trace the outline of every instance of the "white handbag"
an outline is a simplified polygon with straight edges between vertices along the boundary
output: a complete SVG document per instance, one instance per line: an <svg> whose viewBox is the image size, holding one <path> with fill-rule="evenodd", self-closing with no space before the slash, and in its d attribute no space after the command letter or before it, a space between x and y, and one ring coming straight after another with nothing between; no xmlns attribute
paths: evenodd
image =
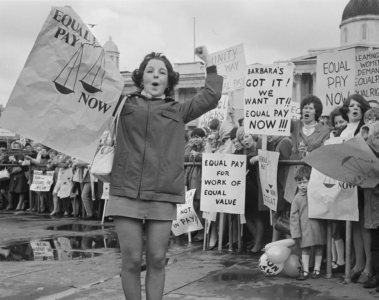
<svg viewBox="0 0 379 300"><path fill-rule="evenodd" d="M112 168L113 163L116 144L117 128L119 117L125 102L126 98L125 96L120 103L114 119L112 123L108 133L104 141L104 146L103 144L95 155L93 162L91 166L90 173L97 178L104 182L110 182L110 176Z"/></svg>
<svg viewBox="0 0 379 300"><path fill-rule="evenodd" d="M7 169L6 168L0 171L0 181L4 181L10 179L10 175Z"/></svg>

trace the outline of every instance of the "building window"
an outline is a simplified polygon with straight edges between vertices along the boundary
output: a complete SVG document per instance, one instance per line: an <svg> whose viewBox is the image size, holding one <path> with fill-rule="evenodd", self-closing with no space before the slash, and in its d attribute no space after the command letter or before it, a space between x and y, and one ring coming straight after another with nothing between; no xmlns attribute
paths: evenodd
<svg viewBox="0 0 379 300"><path fill-rule="evenodd" d="M367 24L363 24L362 27L362 40L366 40L368 39L367 36L368 36L367 31Z"/></svg>
<svg viewBox="0 0 379 300"><path fill-rule="evenodd" d="M346 27L344 30L344 42L347 43L348 41L348 31Z"/></svg>
<svg viewBox="0 0 379 300"><path fill-rule="evenodd" d="M114 56L111 55L110 57L112 61L114 60Z"/></svg>

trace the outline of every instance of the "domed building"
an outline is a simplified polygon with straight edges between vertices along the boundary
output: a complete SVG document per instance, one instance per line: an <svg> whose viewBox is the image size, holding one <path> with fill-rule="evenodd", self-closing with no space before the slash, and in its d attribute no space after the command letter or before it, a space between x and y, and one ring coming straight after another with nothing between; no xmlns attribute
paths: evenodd
<svg viewBox="0 0 379 300"><path fill-rule="evenodd" d="M342 18L340 26L340 46L332 48L314 49L308 50L308 54L300 57L294 58L288 61L277 61L274 63L292 63L295 65L294 76L294 83L293 100L297 102L301 101L302 97L308 94L313 94L316 90L316 71L317 55L327 52L332 52L341 51L354 48L356 52L379 49L379 0L350 0L346 6L342 14Z"/></svg>
<svg viewBox="0 0 379 300"><path fill-rule="evenodd" d="M104 47L103 47L106 52L107 57L108 57L113 61L114 61L118 69L119 69L119 61L120 53L116 44L112 41L112 37L110 36L108 41L104 44Z"/></svg>

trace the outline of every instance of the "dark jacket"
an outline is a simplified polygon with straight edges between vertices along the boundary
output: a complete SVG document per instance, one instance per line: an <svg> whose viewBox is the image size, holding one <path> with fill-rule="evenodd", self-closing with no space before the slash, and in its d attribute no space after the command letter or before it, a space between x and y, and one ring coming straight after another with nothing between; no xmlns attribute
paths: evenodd
<svg viewBox="0 0 379 300"><path fill-rule="evenodd" d="M182 103L177 102L170 98L162 100L149 100L140 94L130 94L121 112L117 128L116 147L110 183L110 195L124 196L135 199L139 195L140 199L145 200L164 201L176 203L185 203L184 193L185 189L184 168L184 124L196 119L208 111L217 107L222 91L223 77L211 72L217 69L209 67L204 89L197 95L189 101Z"/></svg>

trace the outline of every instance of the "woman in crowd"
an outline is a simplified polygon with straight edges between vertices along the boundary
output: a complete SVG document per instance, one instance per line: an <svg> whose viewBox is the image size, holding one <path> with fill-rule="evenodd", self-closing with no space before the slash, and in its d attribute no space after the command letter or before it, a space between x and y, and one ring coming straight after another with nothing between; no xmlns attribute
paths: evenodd
<svg viewBox="0 0 379 300"><path fill-rule="evenodd" d="M354 281L358 280L359 283L364 283L372 277L374 272L372 262L370 249L371 243L371 233L369 229L364 228L364 190L358 186L358 198L359 222L353 222L353 240L356 259L351 275L351 279ZM364 115L370 108L369 103L361 96L357 94L353 94L346 99L340 111L343 117L348 123L346 127L342 132L340 136L346 139L350 139L360 133L360 129L364 124Z"/></svg>
<svg viewBox="0 0 379 300"><path fill-rule="evenodd" d="M186 185L188 190L196 189L193 201L193 206L196 213L203 226L204 222L202 216L202 212L200 212L200 205L201 183L201 176L202 170L201 166L196 166L194 165L186 168ZM191 133L191 137L193 144L189 153L185 157L185 162L193 162L193 163L202 161L202 154L204 151L203 141L205 137L205 131L201 128L194 128ZM202 241L204 237L204 231L200 230L196 236L194 237L193 241Z"/></svg>
<svg viewBox="0 0 379 300"><path fill-rule="evenodd" d="M170 96L179 80L179 75L165 56L153 52L145 57L139 68L133 72L132 78L139 91L128 96L120 115L117 133L117 143L110 184L110 199L107 208L107 215L113 216L120 242L122 257L122 284L126 299L141 299L141 284L140 277L143 243L143 231L142 220L145 220L146 240L146 291L147 299L162 299L164 286L166 254L172 223L176 218L176 204L184 203L184 130L184 124L199 117L208 111L216 107L221 96L223 78L219 76L205 47L198 47L195 52L205 63L207 73L204 89L192 99L183 103L175 102Z"/></svg>
<svg viewBox="0 0 379 300"><path fill-rule="evenodd" d="M17 211L21 210L25 210L25 202L26 196L29 190L29 186L25 174L28 170L28 167L15 166L10 173L9 195L9 199L10 203L13 203L13 199L18 195L19 201L16 210ZM21 164L24 160L24 155L20 153L9 157L10 162L16 164ZM21 150L22 146L20 142L16 141L12 143L12 150Z"/></svg>
<svg viewBox="0 0 379 300"><path fill-rule="evenodd" d="M244 131L244 127L239 127L236 134L238 141L244 146L244 150L243 154L247 155L247 168L248 172L246 178L245 210L246 226L255 238L255 244L251 251L251 255L260 255L263 247L264 225L262 217L258 210L258 197L259 199L258 176L257 165L255 164L258 160L258 136L246 133Z"/></svg>
<svg viewBox="0 0 379 300"><path fill-rule="evenodd" d="M321 101L317 96L311 95L307 95L302 99L300 106L301 120L291 120L292 155L289 160L301 160L308 153L318 148L329 138L331 130L320 123L319 120L322 114L323 108ZM301 166L290 166L285 187L284 199L291 203L296 193L297 187L296 181L294 180L297 169Z"/></svg>
<svg viewBox="0 0 379 300"><path fill-rule="evenodd" d="M83 162L79 160L75 160L74 164L73 162L73 167L76 167L76 172L78 172L77 177L80 184L81 196L82 202L84 206L87 215L82 218L86 220L91 220L95 219L95 217L93 211L92 191L91 186L91 179L89 169L89 164Z"/></svg>

